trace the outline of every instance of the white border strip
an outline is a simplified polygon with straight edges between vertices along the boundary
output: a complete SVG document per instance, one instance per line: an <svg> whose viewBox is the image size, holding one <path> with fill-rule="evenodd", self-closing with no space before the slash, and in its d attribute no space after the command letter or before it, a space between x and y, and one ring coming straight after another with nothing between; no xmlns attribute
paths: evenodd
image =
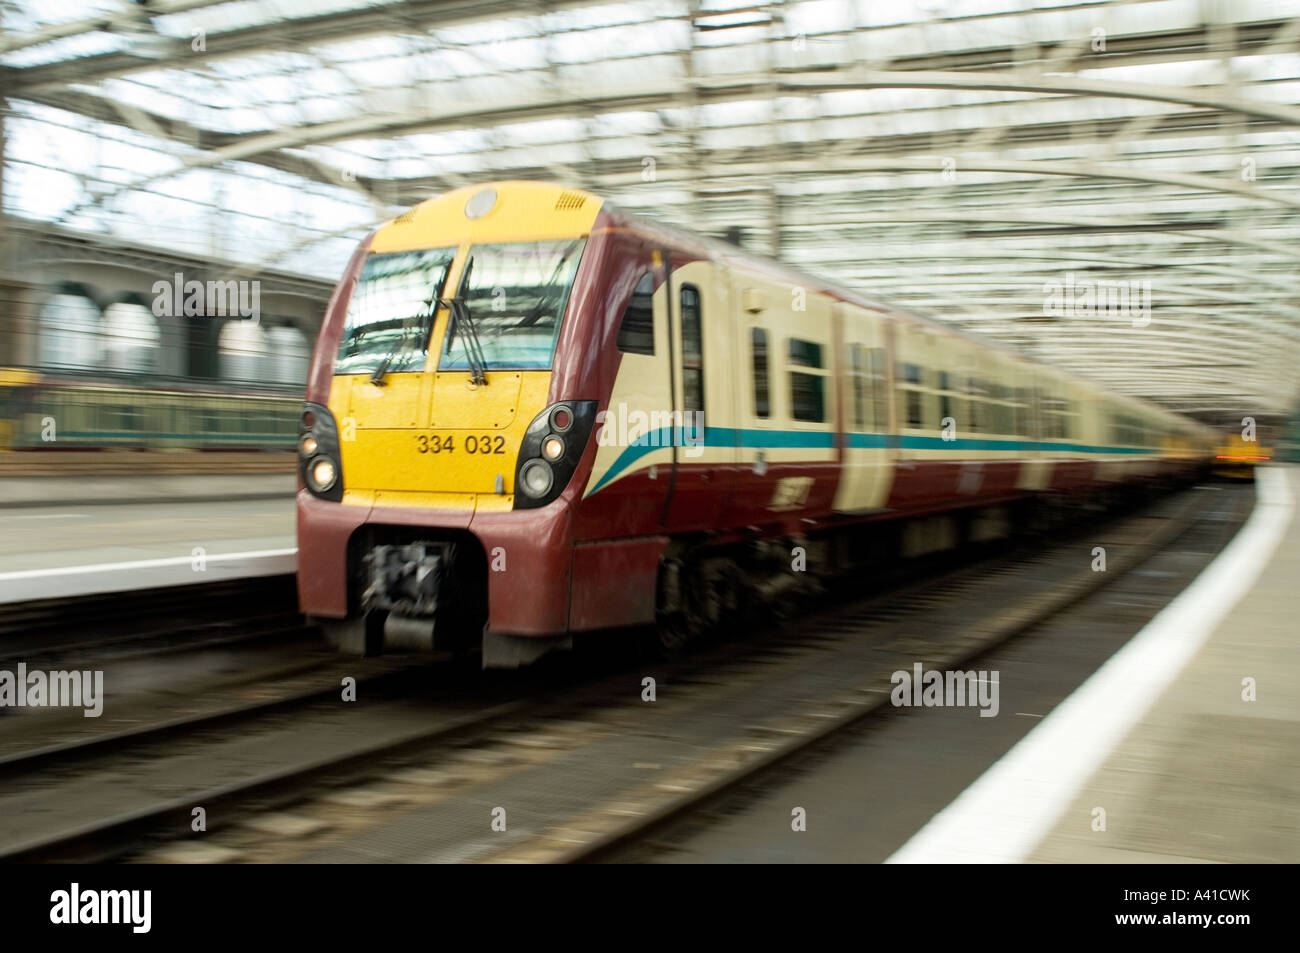
<svg viewBox="0 0 1300 953"><path fill-rule="evenodd" d="M1188 586L1123 647L986 772L902 846L885 863L1022 863L1049 832L1113 749L1143 717L1258 578L1289 529L1294 508L1285 467L1256 469L1257 500L1249 519L1225 549Z"/></svg>
<svg viewBox="0 0 1300 953"><path fill-rule="evenodd" d="M153 559L66 567L57 567L0 573L0 583L17 580L86 574L92 574L191 565L196 557L192 556ZM203 560L208 564L257 559L270 559L296 555L297 548L203 555Z"/></svg>

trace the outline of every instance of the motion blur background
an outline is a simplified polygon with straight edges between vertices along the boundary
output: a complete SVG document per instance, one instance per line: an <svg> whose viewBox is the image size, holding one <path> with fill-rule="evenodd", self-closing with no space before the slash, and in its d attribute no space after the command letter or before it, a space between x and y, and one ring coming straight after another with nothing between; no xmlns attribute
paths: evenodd
<svg viewBox="0 0 1300 953"><path fill-rule="evenodd" d="M666 0L612 4L539 0L151 0L4 0L0 44L0 448L36 451L103 448L270 451L287 471L310 347L331 289L354 245L377 223L447 188L496 179L551 179L592 190L633 211L759 249L876 297L885 297L1231 431L1250 416L1282 454L1294 453L1300 374L1300 191L1300 4L1290 0L784 2ZM187 314L159 290L192 281L255 294L256 313ZM1069 290L1104 281L1131 298L1132 313L1072 307Z"/></svg>

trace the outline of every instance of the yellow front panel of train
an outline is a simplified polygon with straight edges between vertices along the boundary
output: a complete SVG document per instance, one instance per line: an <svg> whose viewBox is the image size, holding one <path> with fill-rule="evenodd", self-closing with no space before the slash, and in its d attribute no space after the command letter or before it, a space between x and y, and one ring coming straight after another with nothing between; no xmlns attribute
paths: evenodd
<svg viewBox="0 0 1300 953"><path fill-rule="evenodd" d="M344 484L348 492L371 491L404 493L404 505L421 505L419 494L435 494L422 502L442 508L474 508L474 494L498 495L498 484L506 497L512 495L516 461L523 436L532 419L545 408L551 373L547 371L487 372L487 385L471 387L465 372L392 375L384 387L377 387L364 376L335 377L330 407L339 424Z"/></svg>

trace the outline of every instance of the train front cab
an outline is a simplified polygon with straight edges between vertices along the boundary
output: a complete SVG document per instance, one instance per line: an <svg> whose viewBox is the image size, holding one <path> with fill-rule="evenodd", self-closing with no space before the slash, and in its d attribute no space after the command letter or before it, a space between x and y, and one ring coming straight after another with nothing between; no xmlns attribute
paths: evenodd
<svg viewBox="0 0 1300 953"><path fill-rule="evenodd" d="M1212 470L1215 476L1231 480L1254 480L1255 466L1268 463L1273 455L1271 449L1256 441L1247 441L1238 434L1234 434L1216 448Z"/></svg>
<svg viewBox="0 0 1300 953"><path fill-rule="evenodd" d="M529 183L507 183L495 187L461 190L427 202L377 231L357 252L331 301L316 349L300 433L298 515L300 604L344 650L374 652L384 648L457 649L483 631L486 664L511 666L556 646L536 637L566 632L572 547L571 506L581 467L589 468L596 401L579 389L588 368L561 368L558 355L583 353L571 339L585 330L573 316L593 311L591 273L600 273L599 250L586 248L601 203L587 195Z"/></svg>

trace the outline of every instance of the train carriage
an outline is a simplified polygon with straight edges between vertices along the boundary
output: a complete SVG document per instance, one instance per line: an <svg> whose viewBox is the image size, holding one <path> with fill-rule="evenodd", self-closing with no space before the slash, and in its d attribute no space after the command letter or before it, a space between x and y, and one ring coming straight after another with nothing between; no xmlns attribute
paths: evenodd
<svg viewBox="0 0 1300 953"><path fill-rule="evenodd" d="M1187 477L1206 466L1209 442L1200 425L954 331L724 244L644 221L581 191L541 183L507 182L461 189L430 200L379 228L359 246L329 304L313 359L300 435L299 588L302 610L321 620L335 642L353 651L481 646L485 666L514 666L570 644L574 633L654 623L670 645L708 628L734 607L774 600L832 565L842 569L892 539L908 553L950 544L960 534L1008 521L1010 505L1035 496L1082 495L1138 479ZM791 572L796 545L812 560L805 573Z"/></svg>

